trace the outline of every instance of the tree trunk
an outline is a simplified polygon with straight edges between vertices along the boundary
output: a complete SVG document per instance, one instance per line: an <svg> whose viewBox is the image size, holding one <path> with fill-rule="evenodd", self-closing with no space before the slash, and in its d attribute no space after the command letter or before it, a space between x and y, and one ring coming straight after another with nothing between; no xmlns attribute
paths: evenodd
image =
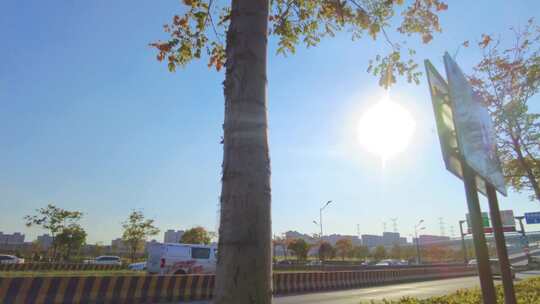
<svg viewBox="0 0 540 304"><path fill-rule="evenodd" d="M227 57L224 87L225 102L224 135L224 152L222 170L221 212L219 234L219 255L217 265L214 304L270 304L272 297L271 258L271 211L270 164L267 134L266 61L268 26L268 0L232 0L230 25L227 34L226 53Z"/></svg>
<svg viewBox="0 0 540 304"><path fill-rule="evenodd" d="M527 174L527 177L535 194L536 199L540 202L540 187L534 174L531 168L526 162L521 149L521 145L518 140L517 138L512 137L512 142L520 164Z"/></svg>

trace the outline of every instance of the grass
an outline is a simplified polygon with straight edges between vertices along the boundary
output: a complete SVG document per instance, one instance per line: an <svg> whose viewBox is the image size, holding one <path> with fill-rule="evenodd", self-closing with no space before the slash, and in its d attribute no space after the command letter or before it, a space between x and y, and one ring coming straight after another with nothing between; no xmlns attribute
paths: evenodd
<svg viewBox="0 0 540 304"><path fill-rule="evenodd" d="M65 276L103 276L126 275L146 275L146 272L141 271L121 270L100 270L92 271L86 270L82 271L56 271L52 270L50 271L0 271L0 278L3 277L42 277Z"/></svg>
<svg viewBox="0 0 540 304"><path fill-rule="evenodd" d="M382 303L387 304L478 304L482 303L481 293L479 289L475 288L476 289L464 289L448 295L428 298L426 299L420 299L409 297L405 297L399 300L383 300ZM532 278L520 282L515 285L516 298L518 304L536 304L540 303L540 278ZM504 304L504 299L503 290L501 285L496 286L497 296L497 303ZM364 303L376 303L373 301L369 302L361 302Z"/></svg>

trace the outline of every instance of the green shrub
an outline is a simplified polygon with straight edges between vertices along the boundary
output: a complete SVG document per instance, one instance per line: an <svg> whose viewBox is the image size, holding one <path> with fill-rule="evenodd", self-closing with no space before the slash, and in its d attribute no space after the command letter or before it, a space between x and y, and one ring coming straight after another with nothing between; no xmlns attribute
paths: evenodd
<svg viewBox="0 0 540 304"><path fill-rule="evenodd" d="M480 290L478 288L461 290L460 290L452 294L424 299L418 299L410 297L405 297L399 300L394 301L390 300L383 300L383 303L388 304L477 304L482 303ZM533 278L515 284L515 289L517 301L520 304L536 304L540 303L540 278ZM501 285L496 286L497 296L497 303L504 303L503 289Z"/></svg>

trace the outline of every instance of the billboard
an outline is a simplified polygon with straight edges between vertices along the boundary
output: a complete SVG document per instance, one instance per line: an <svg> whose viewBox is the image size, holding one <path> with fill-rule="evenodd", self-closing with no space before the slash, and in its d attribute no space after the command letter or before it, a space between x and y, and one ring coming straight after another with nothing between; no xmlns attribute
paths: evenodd
<svg viewBox="0 0 540 304"><path fill-rule="evenodd" d="M513 210L500 210L501 220L502 225L503 229L503 232L512 232L516 231L515 224L515 220ZM482 223L485 233L493 233L493 228L491 227L491 223L489 215L487 212L482 212ZM468 227L468 233L471 234L472 232L472 228L470 222L470 215L466 213L466 219Z"/></svg>
<svg viewBox="0 0 540 304"><path fill-rule="evenodd" d="M459 150L458 142L454 120L453 106L450 100L450 91L448 85L444 79L437 71L429 60L425 60L426 73L430 90L440 144L446 169L459 178L463 180L463 172L461 162L461 154ZM485 183L481 177L475 175L477 190L486 195Z"/></svg>
<svg viewBox="0 0 540 304"><path fill-rule="evenodd" d="M496 144L494 131L490 116L480 96L474 93L466 77L453 59L447 52L444 56L444 61L447 74L448 86L451 98L455 126L459 148L462 158L467 164L471 168L486 182L490 184L502 194L506 196L507 194L504 180L499 159L496 152Z"/></svg>
<svg viewBox="0 0 540 304"><path fill-rule="evenodd" d="M503 228L506 227L515 227L515 220L513 210L501 210L500 212L501 216L501 220Z"/></svg>
<svg viewBox="0 0 540 304"><path fill-rule="evenodd" d="M540 224L540 212L530 212L524 214L525 218L527 224Z"/></svg>
<svg viewBox="0 0 540 304"><path fill-rule="evenodd" d="M448 86L446 82L436 70L429 60L425 61L426 72L428 80L436 122L442 153L446 168L455 175L461 179L463 175L462 172L461 163L459 160L459 154L452 110L450 102L450 98Z"/></svg>

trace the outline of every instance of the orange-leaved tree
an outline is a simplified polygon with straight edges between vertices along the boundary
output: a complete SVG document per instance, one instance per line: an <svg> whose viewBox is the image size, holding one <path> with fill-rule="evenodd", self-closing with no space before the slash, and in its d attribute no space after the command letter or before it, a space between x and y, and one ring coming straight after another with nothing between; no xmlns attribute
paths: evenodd
<svg viewBox="0 0 540 304"><path fill-rule="evenodd" d="M506 47L500 39L484 34L478 44L483 54L481 61L476 65L470 80L476 92L482 96L492 115L497 138L498 151L505 177L508 183L517 191L530 190L535 194L531 198L540 201L540 114L530 112L529 107L531 97L538 93L540 88L540 26L536 25L531 18L522 29L513 29L514 39Z"/></svg>

